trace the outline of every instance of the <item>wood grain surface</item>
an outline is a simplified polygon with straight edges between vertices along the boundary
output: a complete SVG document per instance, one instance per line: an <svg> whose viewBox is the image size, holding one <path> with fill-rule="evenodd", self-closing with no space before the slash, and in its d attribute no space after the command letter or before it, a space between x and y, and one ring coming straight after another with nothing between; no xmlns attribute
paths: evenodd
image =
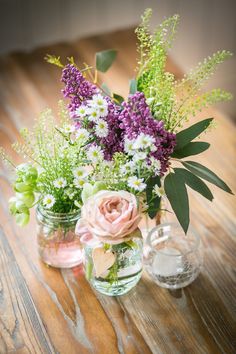
<svg viewBox="0 0 236 354"><path fill-rule="evenodd" d="M160 288L144 273L137 287L124 296L113 298L106 297L91 289L84 277L82 267L62 271L45 266L38 258L36 244L34 214L29 225L22 229L17 227L8 212L7 201L11 194L11 176L5 166L1 165L0 180L0 315L0 353L60 353L65 354L96 353L100 354L133 353L201 354L236 353L236 305L235 262L236 247L235 198L212 186L215 198L212 203L191 192L191 222L200 234L205 252L205 265L198 279L187 288L173 292ZM116 93L127 96L128 90L128 79L134 75L135 61L135 38L131 30L86 39L71 43L62 43L28 53L16 53L0 58L0 144L19 162L21 161L11 149L11 143L18 138L18 129L24 126L32 127L35 119L42 109L49 106L56 110L58 101L61 97L60 70L44 62L45 53L60 55L63 61L67 56L74 56L77 61L92 63L95 51L111 48L119 49L117 61L107 75L101 77ZM203 112L198 118L215 116L218 127L205 137L212 144L212 148L197 159L216 172L236 191L235 164L235 127L228 117L210 109ZM169 61L167 69L173 72L178 78L182 73Z"/></svg>

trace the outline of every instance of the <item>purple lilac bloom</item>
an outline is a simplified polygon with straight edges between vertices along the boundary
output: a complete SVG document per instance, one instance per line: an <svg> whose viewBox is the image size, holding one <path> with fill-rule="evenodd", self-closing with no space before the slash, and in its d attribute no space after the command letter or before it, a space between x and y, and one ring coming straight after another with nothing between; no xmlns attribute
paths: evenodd
<svg viewBox="0 0 236 354"><path fill-rule="evenodd" d="M106 98L106 99L108 103L108 114L106 118L105 119L108 124L108 128L109 132L106 138L102 138L100 141L103 147L104 155L105 159L107 160L111 160L115 152L123 152L124 150L124 133L122 129L120 127L121 122L120 117L120 108L107 97Z"/></svg>
<svg viewBox="0 0 236 354"><path fill-rule="evenodd" d="M165 173L169 164L169 158L174 149L176 142L176 135L165 130L163 121L158 121L154 119L148 106L146 102L144 94L140 92L138 92L133 95L129 95L128 102L123 102L123 110L120 115L120 128L123 129L128 139L134 139L141 133L147 134L155 138L155 145L157 149L155 152L151 152L150 155L154 157L161 162L161 174Z"/></svg>
<svg viewBox="0 0 236 354"><path fill-rule="evenodd" d="M83 74L72 64L67 64L63 70L61 80L65 84L65 88L62 90L63 96L70 99L70 103L68 107L72 114L72 118L74 117L74 113L77 108L81 105L81 103L91 98L93 94L98 92L97 86L93 84L84 78Z"/></svg>

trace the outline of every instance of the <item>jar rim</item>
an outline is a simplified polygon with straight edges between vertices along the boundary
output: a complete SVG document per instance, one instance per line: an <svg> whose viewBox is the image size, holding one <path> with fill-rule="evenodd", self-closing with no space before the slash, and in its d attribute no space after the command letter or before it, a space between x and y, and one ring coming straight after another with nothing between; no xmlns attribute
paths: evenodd
<svg viewBox="0 0 236 354"><path fill-rule="evenodd" d="M178 255L177 254L165 253L164 254L163 249L155 249L154 251L157 253L163 254L169 257L176 257L174 258L182 257L186 255L194 252L199 248L200 244L200 237L199 235L192 226L189 226L189 228L187 234L184 235L187 237L189 233L190 234L194 236L194 245L189 248L191 249ZM151 247L152 250L153 248L151 241L151 237L153 233L167 227L167 226L172 227L178 227L180 230L180 225L176 223L171 223L173 222L169 223L164 223L157 226L152 229L149 233L147 239L147 243L149 247ZM182 230L181 228L181 232L183 232Z"/></svg>
<svg viewBox="0 0 236 354"><path fill-rule="evenodd" d="M58 213L48 210L41 205L39 203L36 209L37 212L46 217L54 218L57 219L70 216L72 217L75 216L79 216L81 212L80 209L73 211L65 213Z"/></svg>

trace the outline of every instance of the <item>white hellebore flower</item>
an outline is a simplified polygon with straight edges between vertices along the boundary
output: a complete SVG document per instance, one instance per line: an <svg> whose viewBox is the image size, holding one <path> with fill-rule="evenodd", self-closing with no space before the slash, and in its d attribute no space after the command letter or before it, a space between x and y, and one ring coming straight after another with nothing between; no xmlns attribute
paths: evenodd
<svg viewBox="0 0 236 354"><path fill-rule="evenodd" d="M153 189L154 193L159 197L163 197L165 194L164 188L162 186L160 187L156 184Z"/></svg>
<svg viewBox="0 0 236 354"><path fill-rule="evenodd" d="M155 142L155 138L147 134L141 133L140 134L135 140L134 145L135 150L136 149L147 149L153 147L153 145Z"/></svg>
<svg viewBox="0 0 236 354"><path fill-rule="evenodd" d="M97 122L95 129L95 133L98 137L102 138L107 136L108 134L108 126L107 122L101 119L100 118Z"/></svg>
<svg viewBox="0 0 236 354"><path fill-rule="evenodd" d="M102 151L101 147L95 145L91 146L88 150L87 154L87 158L93 162L93 163L97 163L101 161L104 157L103 151Z"/></svg>
<svg viewBox="0 0 236 354"><path fill-rule="evenodd" d="M61 177L59 178L53 182L54 187L58 188L58 189L66 187L67 183L67 181L63 178Z"/></svg>
<svg viewBox="0 0 236 354"><path fill-rule="evenodd" d="M81 179L85 178L88 174L88 173L84 167L78 167L73 170L73 174L75 178Z"/></svg>
<svg viewBox="0 0 236 354"><path fill-rule="evenodd" d="M75 112L77 116L81 118L85 117L88 113L88 107L84 105L82 105L78 108L77 108Z"/></svg>
<svg viewBox="0 0 236 354"><path fill-rule="evenodd" d="M144 190L146 188L146 184L144 183L143 182L143 178L139 179L137 176L133 176L128 178L128 186L133 189L140 192Z"/></svg>
<svg viewBox="0 0 236 354"><path fill-rule="evenodd" d="M55 204L55 198L51 195L50 194L46 195L43 199L43 203L46 208L49 209Z"/></svg>

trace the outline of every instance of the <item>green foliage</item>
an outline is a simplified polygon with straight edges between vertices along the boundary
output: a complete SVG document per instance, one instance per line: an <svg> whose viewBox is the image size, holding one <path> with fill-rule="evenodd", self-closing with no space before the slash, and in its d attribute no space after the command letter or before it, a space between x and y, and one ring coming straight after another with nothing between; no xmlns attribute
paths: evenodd
<svg viewBox="0 0 236 354"><path fill-rule="evenodd" d="M164 187L166 195L170 203L177 218L185 233L187 233L188 228L189 224L189 204L187 190L185 184L185 179L181 173L179 173L178 169L174 169L174 173L169 173L166 177L164 181Z"/></svg>
<svg viewBox="0 0 236 354"><path fill-rule="evenodd" d="M135 94L137 91L137 81L135 79L131 79L129 82L130 86L129 91L130 94Z"/></svg>
<svg viewBox="0 0 236 354"><path fill-rule="evenodd" d="M148 214L151 219L155 217L159 209L160 209L161 197L158 196L154 194L153 189L155 185L159 185L157 186L161 187L161 181L159 176L154 176L156 177L150 177L147 182L146 194L146 198L148 206L148 211L147 209Z"/></svg>
<svg viewBox="0 0 236 354"><path fill-rule="evenodd" d="M196 123L188 128L185 129L176 134L176 142L175 151L181 149L188 144L194 139L197 137L204 131L208 128L211 123L213 119L214 118L208 118L206 119Z"/></svg>
<svg viewBox="0 0 236 354"><path fill-rule="evenodd" d="M168 51L171 47L175 36L179 20L179 16L175 15L163 21L151 35L149 29L149 23L152 11L148 8L142 17L140 26L136 29L136 33L139 43L138 50L139 56L137 74L138 90L144 92L153 115L156 119L164 121L166 129L171 131L175 131L182 127L183 123L203 108L221 101L227 101L233 98L231 94L223 90L217 89L204 93L199 92L203 85L214 73L219 65L233 55L228 51L219 51L207 58L180 81L176 80L174 75L165 71Z"/></svg>
<svg viewBox="0 0 236 354"><path fill-rule="evenodd" d="M124 100L125 99L121 96L115 93L113 93L113 98L115 102L115 103L120 105Z"/></svg>
<svg viewBox="0 0 236 354"><path fill-rule="evenodd" d="M99 52L96 53L96 69L99 71L104 73L105 72L110 68L114 61L117 55L117 51L112 49L108 50L107 50Z"/></svg>
<svg viewBox="0 0 236 354"><path fill-rule="evenodd" d="M219 178L216 174L204 166L199 163L192 161L181 161L181 162L184 166L188 170L201 178L206 180L220 188L227 192L231 194L233 194L231 190L223 180Z"/></svg>
<svg viewBox="0 0 236 354"><path fill-rule="evenodd" d="M61 68L64 68L64 65L61 63L60 56L57 57L54 55L47 54L44 59L49 63L57 66Z"/></svg>
<svg viewBox="0 0 236 354"><path fill-rule="evenodd" d="M179 158L179 159L190 156L199 154L207 150L210 146L210 144L206 142L190 142L181 149L175 151L172 155L172 157Z"/></svg>
<svg viewBox="0 0 236 354"><path fill-rule="evenodd" d="M102 83L101 88L104 93L109 96L111 96L111 91L107 85L108 84Z"/></svg>
<svg viewBox="0 0 236 354"><path fill-rule="evenodd" d="M211 201L213 200L213 196L210 190L204 182L199 178L189 171L185 169L179 168L174 168L175 172L177 171L179 176L182 176L183 179L186 185L187 185L191 188L199 193L207 199Z"/></svg>

